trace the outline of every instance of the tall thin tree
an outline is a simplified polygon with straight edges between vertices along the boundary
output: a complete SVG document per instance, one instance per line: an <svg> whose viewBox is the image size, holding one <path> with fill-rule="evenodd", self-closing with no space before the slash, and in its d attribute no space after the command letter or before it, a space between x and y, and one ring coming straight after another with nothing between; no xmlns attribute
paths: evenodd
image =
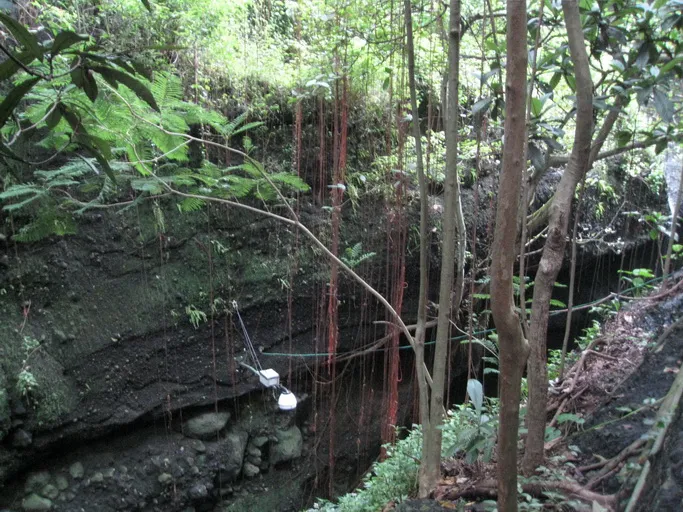
<svg viewBox="0 0 683 512"><path fill-rule="evenodd" d="M516 312L513 297L513 271L517 233L517 216L522 181L525 168L524 152L526 122L525 118L527 55L526 29L527 25L526 0L509 0L507 4L507 19L506 112L504 130L503 164L499 188L491 267L491 302L493 318L498 332L500 356L500 413L498 451L498 509L502 512L517 512L517 445L521 391L521 380L528 351L528 346L522 332L519 316Z"/></svg>
<svg viewBox="0 0 683 512"><path fill-rule="evenodd" d="M566 238L572 203L578 184L589 168L590 160L593 119L593 86L577 0L563 0L562 5L576 84L576 121L573 147L569 162L558 185L551 207L548 233L535 279L529 336L531 351L528 368L529 400L527 415L528 432L523 467L526 473L533 472L544 460L544 438L546 422L547 385L546 341L550 302L554 284L565 257Z"/></svg>

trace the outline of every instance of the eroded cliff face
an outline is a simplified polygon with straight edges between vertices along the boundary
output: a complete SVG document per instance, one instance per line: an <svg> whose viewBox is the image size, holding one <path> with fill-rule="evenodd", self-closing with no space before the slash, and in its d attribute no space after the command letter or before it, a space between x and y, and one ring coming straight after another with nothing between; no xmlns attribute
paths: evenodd
<svg viewBox="0 0 683 512"><path fill-rule="evenodd" d="M334 400L325 358L314 354L327 351L327 339L323 326L327 303L328 261L303 238L276 221L244 211L214 206L192 213L179 213L173 201L161 199L158 204L143 202L117 213L110 208L82 215L75 235L22 245L12 242L9 221L0 250L0 485L6 485L0 504L18 510L157 510L211 509L222 499L235 510L294 510L304 505L329 476L329 412L335 410L335 483L340 492L354 485L378 451L383 407L384 352L342 363ZM392 256L387 253L396 217L382 202L365 201L358 210L345 210L340 246L344 250L362 242L362 253L377 253L358 268L384 295L391 282ZM372 322L387 319L385 312L357 285L342 276L339 295L340 352L363 348L385 335L385 327ZM647 230L633 218L619 214L629 206L642 209L662 201L636 182L624 182L628 203L611 205L601 218L612 219L612 232L582 246L582 268L596 270L594 262L614 248L611 244L619 237L636 247L647 237ZM273 398L238 362L246 361L242 337L236 327L231 301L236 300L265 367L274 368L302 401L295 416L278 412ZM473 188L463 188L468 231L476 221L479 252L486 248L495 204L496 172L490 172L481 179L476 212ZM408 250L403 310L407 324L414 318L417 304L417 251ZM301 206L301 219L329 245L329 210L306 204ZM410 353L405 351L401 403L405 422L412 409ZM439 275L439 229L432 241L432 278ZM208 434L190 433L188 421L208 422ZM441 211L438 198L432 200L433 226L438 226ZM588 218L585 233L599 232L601 219ZM406 223L417 225L416 205L413 201ZM551 190L553 174L539 191ZM588 209L601 198L587 198Z"/></svg>
<svg viewBox="0 0 683 512"><path fill-rule="evenodd" d="M313 384L313 377L325 380L324 358L283 356L326 352L327 340L320 329L319 315L325 311L329 263L281 223L247 212L215 206L193 213L179 213L171 201L156 206L149 202L119 213L108 210L84 214L76 235L19 246L6 239L0 274L0 349L3 355L0 376L0 480L12 492L0 494L12 510L81 510L133 510L181 510L187 506L212 507L221 497L234 502L254 499L251 491L270 486L267 499L275 499L278 484L288 497L275 511L303 506L313 488L325 480L312 455L325 459L325 449L319 447L330 409L340 410L336 426L342 479L352 479L378 450L382 402L382 358L354 361L353 378L340 381L341 397L331 401L325 384ZM340 290L340 352L368 344L384 333L371 322L385 316L356 285L343 278ZM237 364L247 357L231 304L236 299L247 329L262 358L263 366L273 368L301 400L297 415L279 412L271 393L262 390L256 378ZM363 221L350 219L343 228L341 248L363 242L363 252L375 252L370 280L378 287L386 286L385 267L387 230L384 207L370 204ZM302 207L302 221L325 237L328 214L312 207ZM209 421L205 436L190 432L188 420ZM359 420L350 411L365 402L366 418ZM412 297L404 302L408 320L413 314ZM405 411L410 410L409 382L406 378ZM409 288L414 289L414 272L408 271ZM287 476L277 474L283 465Z"/></svg>

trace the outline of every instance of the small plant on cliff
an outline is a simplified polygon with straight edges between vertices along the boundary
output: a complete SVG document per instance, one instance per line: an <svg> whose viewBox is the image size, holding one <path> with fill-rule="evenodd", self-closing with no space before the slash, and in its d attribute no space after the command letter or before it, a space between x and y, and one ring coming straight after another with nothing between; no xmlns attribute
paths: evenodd
<svg viewBox="0 0 683 512"><path fill-rule="evenodd" d="M190 305L185 308L185 310L191 324L197 329L201 323L205 323L207 320L207 314L197 308L193 305Z"/></svg>

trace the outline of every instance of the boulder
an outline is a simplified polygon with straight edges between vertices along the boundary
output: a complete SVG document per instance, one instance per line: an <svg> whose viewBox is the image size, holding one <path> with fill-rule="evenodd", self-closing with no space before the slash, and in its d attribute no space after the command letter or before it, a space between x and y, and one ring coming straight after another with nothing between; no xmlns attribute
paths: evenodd
<svg viewBox="0 0 683 512"><path fill-rule="evenodd" d="M278 441L272 444L270 448L269 462L274 465L301 457L303 446L303 438L300 430L297 426L293 426L285 430L276 430L275 435Z"/></svg>
<svg viewBox="0 0 683 512"><path fill-rule="evenodd" d="M37 492L39 491L50 482L51 476L49 472L45 471L30 474L26 480L24 488L26 494Z"/></svg>
<svg viewBox="0 0 683 512"><path fill-rule="evenodd" d="M74 462L69 468L69 472L72 478L78 480L78 479L82 479L84 475L84 467L82 463L80 462Z"/></svg>
<svg viewBox="0 0 683 512"><path fill-rule="evenodd" d="M41 497L34 493L32 493L22 500L22 509L26 512L38 512L47 511L52 509L52 504L51 500Z"/></svg>
<svg viewBox="0 0 683 512"><path fill-rule="evenodd" d="M221 470L231 479L237 478L242 468L243 463L248 440L248 432L235 429L228 432L222 448L223 452L222 461L223 462Z"/></svg>
<svg viewBox="0 0 683 512"><path fill-rule="evenodd" d="M249 462L244 463L243 471L243 475L247 478L253 478L259 474L260 470L258 466L254 465Z"/></svg>
<svg viewBox="0 0 683 512"><path fill-rule="evenodd" d="M226 412L209 412L201 414L190 419L183 424L183 432L186 436L198 439L210 440L215 439L217 433L225 428L230 417L230 413Z"/></svg>

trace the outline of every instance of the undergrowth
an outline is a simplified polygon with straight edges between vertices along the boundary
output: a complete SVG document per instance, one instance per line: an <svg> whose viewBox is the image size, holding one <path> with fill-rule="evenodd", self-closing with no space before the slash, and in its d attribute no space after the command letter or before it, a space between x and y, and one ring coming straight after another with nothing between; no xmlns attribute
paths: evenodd
<svg viewBox="0 0 683 512"><path fill-rule="evenodd" d="M308 512L318 511L331 512L375 512L384 508L390 502L399 503L417 494L419 469L422 443L422 431L420 425L414 425L411 431L394 445L385 445L387 459L374 464L359 489L340 497L336 503L325 500L318 501ZM464 455L469 460L488 460L496 443L497 419L497 401L489 399L489 403L479 409L467 404L459 405L448 413L443 426L442 457Z"/></svg>

